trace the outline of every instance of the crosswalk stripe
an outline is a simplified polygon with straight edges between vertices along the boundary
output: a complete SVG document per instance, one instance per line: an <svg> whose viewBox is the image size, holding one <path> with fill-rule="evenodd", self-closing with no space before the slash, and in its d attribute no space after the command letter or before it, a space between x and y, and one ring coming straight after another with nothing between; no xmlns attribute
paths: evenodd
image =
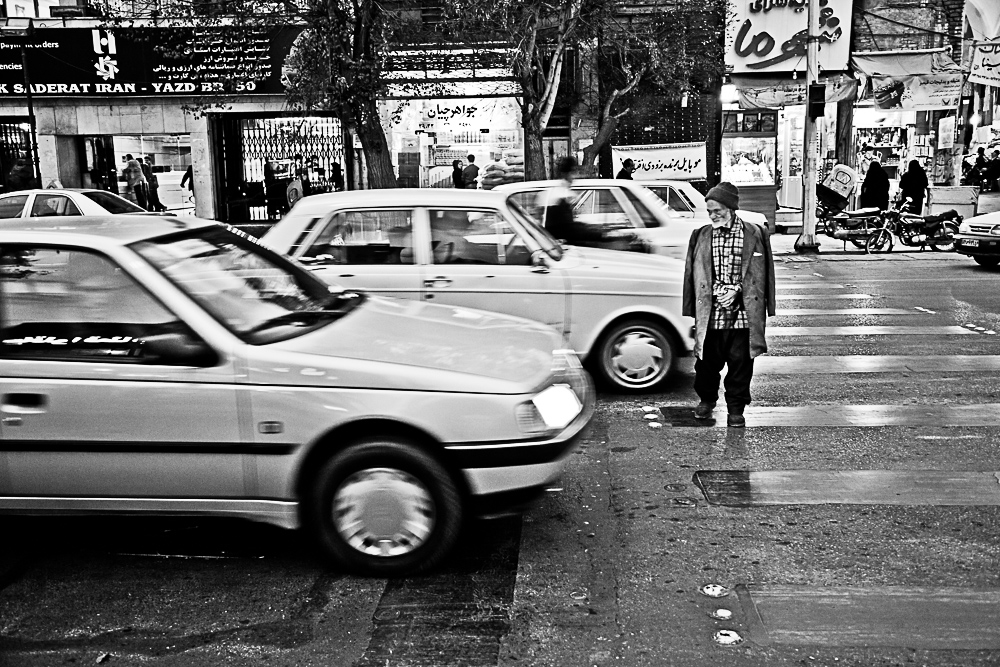
<svg viewBox="0 0 1000 667"><path fill-rule="evenodd" d="M987 372L1000 371L1000 355L939 355L923 356L901 355L894 356L858 355L828 356L783 356L761 355L754 360L754 375L782 374L863 373L900 372L956 372L982 371Z"/></svg>
<svg viewBox="0 0 1000 667"><path fill-rule="evenodd" d="M748 426L759 427L865 427L910 426L917 424L933 424L938 427L955 426L1000 426L1000 403L983 404L855 405L829 404L798 406L756 406L752 404L745 408L744 412ZM726 427L726 406L719 404L711 420L695 420L692 406L668 406L660 408L666 424L676 427Z"/></svg>
<svg viewBox="0 0 1000 667"><path fill-rule="evenodd" d="M843 289L845 286L841 284L827 284L827 283L816 285L818 284L804 283L782 283L780 282L775 284L778 290L784 289L788 290L801 289L815 289L819 288L826 289Z"/></svg>
<svg viewBox="0 0 1000 667"><path fill-rule="evenodd" d="M820 309L801 308L797 309L783 309L778 312L776 316L789 317L805 316L828 315L924 315L928 313L914 309L888 308L853 308L831 309Z"/></svg>
<svg viewBox="0 0 1000 667"><path fill-rule="evenodd" d="M859 325L855 326L810 327L806 326L768 326L766 330L767 336L847 336L870 335L961 335L976 334L976 331L958 326L897 326Z"/></svg>
<svg viewBox="0 0 1000 667"><path fill-rule="evenodd" d="M867 299L880 298L869 294L863 293L835 294L799 294L776 294L776 300L799 300L838 299Z"/></svg>

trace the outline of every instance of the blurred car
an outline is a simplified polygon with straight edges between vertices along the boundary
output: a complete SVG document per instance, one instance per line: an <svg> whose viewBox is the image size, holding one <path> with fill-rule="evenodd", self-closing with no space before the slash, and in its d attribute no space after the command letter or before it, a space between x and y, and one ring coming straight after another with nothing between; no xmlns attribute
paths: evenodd
<svg viewBox="0 0 1000 667"><path fill-rule="evenodd" d="M97 189L85 189L65 188L63 189L37 189L16 191L0 195L0 219L59 216L92 216L128 214L134 215L171 216L175 214L164 212L149 212L130 201L108 191Z"/></svg>
<svg viewBox="0 0 1000 667"><path fill-rule="evenodd" d="M564 247L538 226L508 193L493 191L423 189L397 189L330 193L305 197L262 238L262 242L304 263L329 282L391 296L450 305L475 307L531 319L550 325L566 336L568 346L586 359L592 370L612 387L621 391L648 390L666 380L677 357L694 348L690 333L693 319L681 316L683 263L663 257L589 248Z"/></svg>
<svg viewBox="0 0 1000 667"><path fill-rule="evenodd" d="M673 180L642 180L637 182L649 189L661 199L673 215L699 223L699 226L710 223L705 197L690 182ZM746 210L740 208L736 214L745 221L768 226L768 220L764 214Z"/></svg>
<svg viewBox="0 0 1000 667"><path fill-rule="evenodd" d="M190 217L167 219L131 216L0 222L0 302L5 307L0 340L0 392L3 416L0 460L0 513L31 514L127 513L242 517L290 528L306 525L332 560L346 568L368 574L397 575L430 567L450 551L466 516L510 512L540 494L559 474L579 434L592 417L595 398L589 377L555 332L537 323L476 310L375 297L330 286L304 267L221 225Z"/></svg>
<svg viewBox="0 0 1000 667"><path fill-rule="evenodd" d="M961 222L958 234L954 235L954 250L958 253L969 256L978 264L985 267L995 267L1000 264L1000 212L994 212L971 217Z"/></svg>
<svg viewBox="0 0 1000 667"><path fill-rule="evenodd" d="M577 195L574 205L574 217L578 221L601 226L608 229L629 228L648 245L653 253L684 260L691 233L703 223L672 214L653 193L636 181L620 179L577 179L572 182L571 191ZM559 185L561 181L530 181L497 186L493 191L504 193L529 213L538 224L543 224L543 209L538 197L546 190Z"/></svg>

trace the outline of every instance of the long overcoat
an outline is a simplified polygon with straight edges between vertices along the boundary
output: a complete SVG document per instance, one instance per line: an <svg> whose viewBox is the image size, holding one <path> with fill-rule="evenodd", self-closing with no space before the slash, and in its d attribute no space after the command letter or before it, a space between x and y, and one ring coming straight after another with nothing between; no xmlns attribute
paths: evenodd
<svg viewBox="0 0 1000 667"><path fill-rule="evenodd" d="M749 326L751 359L767 351L765 334L766 316L775 314L775 274L768 232L760 225L736 219L743 226L744 236L742 252L742 296ZM711 245L713 228L710 224L694 231L690 240L685 267L683 291L683 315L695 318L695 353L700 359L711 315L712 301L713 270Z"/></svg>

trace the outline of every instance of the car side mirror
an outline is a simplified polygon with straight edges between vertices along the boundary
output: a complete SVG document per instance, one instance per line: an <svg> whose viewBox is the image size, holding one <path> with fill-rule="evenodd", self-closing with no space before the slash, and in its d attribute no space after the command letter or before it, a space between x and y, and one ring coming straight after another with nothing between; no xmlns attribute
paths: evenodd
<svg viewBox="0 0 1000 667"><path fill-rule="evenodd" d="M215 366L218 362L218 356L213 349L203 342L182 333L169 333L145 337L143 341L143 356L151 363L205 367Z"/></svg>
<svg viewBox="0 0 1000 667"><path fill-rule="evenodd" d="M532 272L539 273L549 273L548 255L542 250L534 250L531 255L531 260Z"/></svg>

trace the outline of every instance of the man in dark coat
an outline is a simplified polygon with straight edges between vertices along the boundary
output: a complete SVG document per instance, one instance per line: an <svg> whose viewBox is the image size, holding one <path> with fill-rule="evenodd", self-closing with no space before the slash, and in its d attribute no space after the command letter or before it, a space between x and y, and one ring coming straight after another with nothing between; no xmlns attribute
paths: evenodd
<svg viewBox="0 0 1000 667"><path fill-rule="evenodd" d="M725 397L728 411L727 424L732 427L745 427L744 407L751 402L750 385L753 373L753 358L767 351L765 328L767 316L775 314L775 274L768 232L762 226L741 220L736 214L739 204L739 191L732 183L722 182L706 194L706 203L712 223L698 229L692 234L687 254L684 277L682 315L695 317L695 390L701 402L695 409L695 417L702 420L710 418L717 402L723 366L728 366L725 382Z"/></svg>
<svg viewBox="0 0 1000 667"><path fill-rule="evenodd" d="M616 179L620 179L633 180L632 174L635 170L635 166L633 161L631 158L627 158L623 161L621 169L616 176Z"/></svg>

